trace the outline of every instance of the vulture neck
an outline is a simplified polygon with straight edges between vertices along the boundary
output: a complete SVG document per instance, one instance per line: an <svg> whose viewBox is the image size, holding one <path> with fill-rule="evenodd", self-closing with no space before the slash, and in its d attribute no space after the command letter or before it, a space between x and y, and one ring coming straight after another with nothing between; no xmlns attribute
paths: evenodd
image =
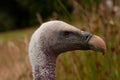
<svg viewBox="0 0 120 80"><path fill-rule="evenodd" d="M34 80L56 80L55 69L56 65L55 67L56 63L56 61L57 55L53 55L55 54L51 52L53 51L49 51L45 50L45 51L39 53L40 55L44 55L43 56L39 56L39 59L41 59L39 63L39 60L38 63L35 67L34 71L33 72L34 76Z"/></svg>

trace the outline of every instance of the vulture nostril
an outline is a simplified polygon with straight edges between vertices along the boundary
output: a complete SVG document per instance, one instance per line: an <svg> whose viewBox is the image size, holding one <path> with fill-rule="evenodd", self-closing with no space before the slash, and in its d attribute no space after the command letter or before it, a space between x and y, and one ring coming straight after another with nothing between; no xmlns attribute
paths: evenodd
<svg viewBox="0 0 120 80"><path fill-rule="evenodd" d="M93 35L87 32L82 31L83 36L83 40L88 41L89 41L89 40L92 36Z"/></svg>
<svg viewBox="0 0 120 80"><path fill-rule="evenodd" d="M89 36L90 35L86 35L85 38L85 40L88 40Z"/></svg>
<svg viewBox="0 0 120 80"><path fill-rule="evenodd" d="M85 42L86 41L89 41L92 36L91 34L86 34L84 37Z"/></svg>

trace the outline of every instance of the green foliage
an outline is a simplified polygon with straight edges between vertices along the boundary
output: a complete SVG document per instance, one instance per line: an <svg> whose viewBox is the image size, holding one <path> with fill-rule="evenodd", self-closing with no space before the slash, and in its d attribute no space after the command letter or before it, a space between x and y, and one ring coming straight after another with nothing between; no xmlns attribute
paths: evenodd
<svg viewBox="0 0 120 80"><path fill-rule="evenodd" d="M99 6L99 3L103 0L77 0L80 4L85 10L90 11L95 7Z"/></svg>
<svg viewBox="0 0 120 80"><path fill-rule="evenodd" d="M73 6L71 1L67 0L56 0L54 4L55 10L59 15L65 17L67 19L71 19L71 15L69 14L71 14L73 10Z"/></svg>
<svg viewBox="0 0 120 80"><path fill-rule="evenodd" d="M57 14L61 16L62 18L62 16L66 16L67 14L67 17L70 17L70 13L72 12L72 2L71 4L69 0L64 1L66 0L46 0L48 1L42 0L37 0L39 1L31 0L17 0L18 3L23 7L24 7L29 10L31 14L35 16L36 13L40 13L40 15L41 15L43 19L45 19L51 16L53 12L57 12Z"/></svg>
<svg viewBox="0 0 120 80"><path fill-rule="evenodd" d="M49 15L50 17L49 13L50 15L53 11L53 9L54 5L53 7L54 1L49 0L45 1L47 0L36 0L38 1L32 0L17 0L18 3L23 7L24 7L30 11L30 13L34 15L35 17L35 14L39 12L43 18L47 18L48 16Z"/></svg>
<svg viewBox="0 0 120 80"><path fill-rule="evenodd" d="M52 17L54 12L57 14L58 18L60 18L68 20L73 20L71 19L72 17L71 15L73 11L73 5L74 7L72 0L36 0L38 1L34 0L4 0L6 1L1 1L0 6L0 31L3 31L12 29L16 29L32 26L39 23L38 22L36 15L38 12L41 16L43 21L47 20L47 19ZM76 0L83 8L89 12L92 11L93 7L98 6L98 4L102 1L100 0Z"/></svg>
<svg viewBox="0 0 120 80"><path fill-rule="evenodd" d="M5 31L11 29L14 25L15 21L9 14L5 13L0 13L0 31Z"/></svg>
<svg viewBox="0 0 120 80"><path fill-rule="evenodd" d="M15 0L3 0L5 1L1 1L0 4L0 31L5 31L13 29L17 29L24 28L26 26L28 26L29 22L29 16L28 18L29 14L28 10L27 10L19 5Z"/></svg>

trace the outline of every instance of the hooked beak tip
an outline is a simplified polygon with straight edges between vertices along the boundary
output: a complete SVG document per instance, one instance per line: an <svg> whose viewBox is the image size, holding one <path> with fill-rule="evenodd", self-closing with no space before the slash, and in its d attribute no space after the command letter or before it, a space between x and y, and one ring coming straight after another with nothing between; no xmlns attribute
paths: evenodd
<svg viewBox="0 0 120 80"><path fill-rule="evenodd" d="M91 51L92 50L99 51L103 53L103 56L106 52L106 44L104 40L98 36L94 35L90 38L90 39L88 43L90 46Z"/></svg>

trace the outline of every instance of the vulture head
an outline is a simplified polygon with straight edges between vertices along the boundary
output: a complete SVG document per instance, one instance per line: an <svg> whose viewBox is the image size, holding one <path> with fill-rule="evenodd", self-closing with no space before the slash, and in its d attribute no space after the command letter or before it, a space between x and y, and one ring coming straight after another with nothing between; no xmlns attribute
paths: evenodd
<svg viewBox="0 0 120 80"><path fill-rule="evenodd" d="M101 38L97 36L81 30L77 28L62 21L48 21L50 22L43 23L34 33L31 39L29 49L29 54L31 65L32 65L33 73L34 78L37 80L37 79L44 80L50 79L51 80L55 80L55 62L58 55L63 52L74 50L92 50L99 51L103 53L106 51L106 46L105 42Z"/></svg>

